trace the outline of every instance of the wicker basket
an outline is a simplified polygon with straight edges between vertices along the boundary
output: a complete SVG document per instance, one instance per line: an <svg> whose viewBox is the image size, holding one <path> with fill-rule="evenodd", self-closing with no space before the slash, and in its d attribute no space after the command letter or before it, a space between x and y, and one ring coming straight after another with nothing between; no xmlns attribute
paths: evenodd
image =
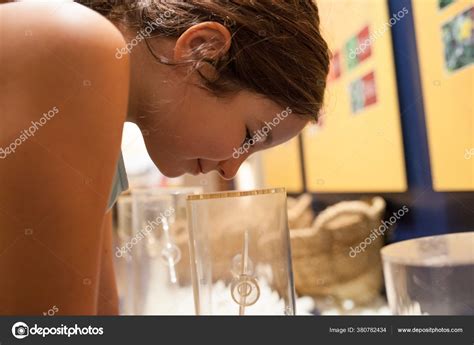
<svg viewBox="0 0 474 345"><path fill-rule="evenodd" d="M314 213L311 206L312 198L310 194L303 194L298 198L294 198L288 197L287 201L288 211L288 221L290 229L298 229L303 228L310 227L314 219Z"/></svg>
<svg viewBox="0 0 474 345"><path fill-rule="evenodd" d="M370 237L372 231L379 226L386 205L382 198L376 197L369 202L359 201L351 201L341 202L326 209L318 215L311 228L297 229L290 230L296 291L301 295L309 295L315 297L333 296L338 302L349 298L357 304L368 303L379 294L383 281L381 261L379 251L383 244L383 236L372 236L370 243L364 251L352 256L350 254L351 250Z"/></svg>

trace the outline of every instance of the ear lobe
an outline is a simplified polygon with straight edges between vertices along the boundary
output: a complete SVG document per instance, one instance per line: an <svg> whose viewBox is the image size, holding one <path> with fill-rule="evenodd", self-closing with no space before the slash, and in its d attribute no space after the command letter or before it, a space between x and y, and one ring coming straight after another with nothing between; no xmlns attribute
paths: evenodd
<svg viewBox="0 0 474 345"><path fill-rule="evenodd" d="M203 22L189 28L177 39L174 50L174 57L175 61L181 61L207 59L215 60L227 53L230 47L231 41L230 31L218 22Z"/></svg>

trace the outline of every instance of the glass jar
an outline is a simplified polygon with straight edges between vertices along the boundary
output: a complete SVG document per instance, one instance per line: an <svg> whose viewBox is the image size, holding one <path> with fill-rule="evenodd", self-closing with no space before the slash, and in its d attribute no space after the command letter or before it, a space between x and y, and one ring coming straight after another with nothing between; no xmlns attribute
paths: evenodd
<svg viewBox="0 0 474 345"><path fill-rule="evenodd" d="M196 195L191 195L187 197L193 284L196 314L201 315L295 315L295 298L287 216L286 193L284 188L247 191L235 191Z"/></svg>
<svg viewBox="0 0 474 345"><path fill-rule="evenodd" d="M399 242L384 247L381 251L384 269L385 284L390 308L394 314L405 315L474 315L474 232L467 232L425 237Z"/></svg>

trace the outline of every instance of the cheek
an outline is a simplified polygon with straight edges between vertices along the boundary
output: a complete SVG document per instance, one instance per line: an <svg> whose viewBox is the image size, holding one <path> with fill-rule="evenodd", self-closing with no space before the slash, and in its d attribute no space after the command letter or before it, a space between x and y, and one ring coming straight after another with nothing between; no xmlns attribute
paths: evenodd
<svg viewBox="0 0 474 345"><path fill-rule="evenodd" d="M228 131L221 131L217 133L213 133L204 140L203 140L201 144L202 154L203 158L214 160L223 160L227 159L232 156L233 150L239 148L241 143L242 135L236 135Z"/></svg>
<svg viewBox="0 0 474 345"><path fill-rule="evenodd" d="M236 140L232 139L232 136L223 131L214 131L208 127L196 126L192 131L183 133L184 135L182 140L175 140L171 145L174 147L168 151L175 153L176 158L191 159L200 158L218 161L228 159L232 154L234 148L238 149L240 138Z"/></svg>
<svg viewBox="0 0 474 345"><path fill-rule="evenodd" d="M194 120L188 120L186 125L175 129L182 135L183 139L179 148L185 151L194 157L215 160L222 160L227 159L232 156L233 150L239 148L243 139L243 129L238 130L238 125L231 119L230 115L225 115L225 113L215 113L210 108L208 112L204 112L200 111L196 113L191 114Z"/></svg>
<svg viewBox="0 0 474 345"><path fill-rule="evenodd" d="M242 143L244 136L244 128L233 108L220 102L214 97L210 97L202 92L198 91L193 94L188 93L178 102L173 102L172 106L166 107L166 114L157 119L154 124L156 130L153 134L154 138L150 138L154 151L171 156L176 160L181 160L201 158L212 160L225 160L232 156L234 149L238 149Z"/></svg>

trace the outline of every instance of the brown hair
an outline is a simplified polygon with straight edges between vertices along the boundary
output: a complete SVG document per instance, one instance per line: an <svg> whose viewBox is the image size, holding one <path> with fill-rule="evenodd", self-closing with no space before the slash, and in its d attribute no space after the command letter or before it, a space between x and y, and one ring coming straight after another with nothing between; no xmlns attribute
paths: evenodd
<svg viewBox="0 0 474 345"><path fill-rule="evenodd" d="M316 120L323 103L326 80L329 68L329 52L327 44L321 35L318 8L312 0L222 0L143 0L139 1L125 0L77 0L81 3L97 11L113 21L122 20L127 25L144 29L149 23L154 23L153 36L176 38L193 25L207 21L216 21L227 27L232 36L231 46L227 54L216 61L210 61L203 59L194 62L194 66L199 66L203 62L212 64L216 69L218 77L211 80L207 79L201 74L204 86L217 95L242 89L250 90L265 96L283 107L290 106L294 112ZM162 57L157 57L163 63L174 64Z"/></svg>

